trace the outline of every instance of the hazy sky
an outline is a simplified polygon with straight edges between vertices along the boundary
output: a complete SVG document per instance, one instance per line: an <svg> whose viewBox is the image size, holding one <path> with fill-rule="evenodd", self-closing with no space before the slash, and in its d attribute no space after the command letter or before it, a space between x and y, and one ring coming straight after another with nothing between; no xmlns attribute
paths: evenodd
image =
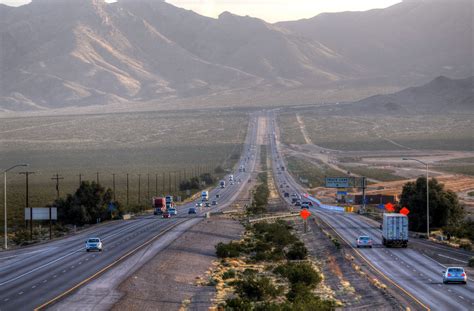
<svg viewBox="0 0 474 311"><path fill-rule="evenodd" d="M383 8L401 2L401 0L167 0L167 2L177 6L192 10L200 14L212 17L216 17L225 10L240 15L249 15L255 17L261 18L269 22L273 22L287 20L292 20L312 17L320 13L325 12L355 11L368 10L374 8ZM9 5L21 5L30 2L30 0L0 0L0 2Z"/></svg>

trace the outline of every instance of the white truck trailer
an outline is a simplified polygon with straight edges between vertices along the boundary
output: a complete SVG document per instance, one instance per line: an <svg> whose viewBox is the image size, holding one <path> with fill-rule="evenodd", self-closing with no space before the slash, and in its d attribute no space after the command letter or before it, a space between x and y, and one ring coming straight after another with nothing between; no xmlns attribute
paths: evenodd
<svg viewBox="0 0 474 311"><path fill-rule="evenodd" d="M386 213L383 215L382 234L382 244L388 247L397 246L406 248L408 244L408 217L405 215L397 213Z"/></svg>

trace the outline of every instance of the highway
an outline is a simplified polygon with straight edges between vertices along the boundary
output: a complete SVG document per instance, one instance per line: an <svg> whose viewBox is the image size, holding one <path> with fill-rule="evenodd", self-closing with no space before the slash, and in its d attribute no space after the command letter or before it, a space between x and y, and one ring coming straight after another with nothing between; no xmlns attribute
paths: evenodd
<svg viewBox="0 0 474 311"><path fill-rule="evenodd" d="M408 248L387 248L381 245L381 231L377 223L359 214L334 212L318 208L311 208L312 214L322 220L336 231L341 239L345 240L355 252L361 256L365 262L381 275L381 281L391 283L403 293L411 298L417 309L422 310L474 310L474 276L469 276L468 285L454 284L446 285L442 283L442 271L446 268L443 264L424 254L423 252L439 254L440 258L449 257L451 262L455 262L455 266L465 266L472 253L437 245L435 243L419 240L410 240ZM300 186L286 170L282 171L281 166L287 167L281 154L280 144L278 140L279 135L274 111L268 113L269 121L268 134L270 139L273 161L273 171L278 188L282 197L284 192L303 194L307 191ZM374 241L374 248L357 249L355 240L360 235L370 235ZM289 198L284 198L290 206Z"/></svg>
<svg viewBox="0 0 474 311"><path fill-rule="evenodd" d="M160 238L165 232L182 223L201 218L209 211L216 211L224 208L233 202L249 180L256 163L257 147L256 143L260 126L258 114L252 114L250 120L246 140L241 158L236 167L244 164L247 172L233 172L234 178L237 182L223 189L217 188L210 189L209 196L212 201L219 192L218 207L201 208L196 215L188 215L188 207L195 206L195 201L177 207L178 215L168 219L163 219L159 216L142 216L131 220L115 221L102 224L71 236L46 243L21 249L0 252L0 310L32 310L43 304L52 300L79 284L108 269L109 266L120 261L141 247L147 247L150 242ZM88 237L99 237L103 240L104 248L102 252L85 252L85 242Z"/></svg>

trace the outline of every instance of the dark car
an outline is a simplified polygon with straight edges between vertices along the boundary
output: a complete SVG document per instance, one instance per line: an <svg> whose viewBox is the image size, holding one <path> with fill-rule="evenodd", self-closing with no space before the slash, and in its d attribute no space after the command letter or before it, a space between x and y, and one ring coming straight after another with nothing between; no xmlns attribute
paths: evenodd
<svg viewBox="0 0 474 311"><path fill-rule="evenodd" d="M285 192L284 195L284 197L288 197L291 195L287 192Z"/></svg>
<svg viewBox="0 0 474 311"><path fill-rule="evenodd" d="M293 204L296 206L301 206L301 202L299 201L297 201Z"/></svg>
<svg viewBox="0 0 474 311"><path fill-rule="evenodd" d="M166 212L163 212L162 217L163 218L170 218L170 213L168 211L164 211Z"/></svg>
<svg viewBox="0 0 474 311"><path fill-rule="evenodd" d="M188 214L196 214L196 209L194 207L190 207L188 211Z"/></svg>

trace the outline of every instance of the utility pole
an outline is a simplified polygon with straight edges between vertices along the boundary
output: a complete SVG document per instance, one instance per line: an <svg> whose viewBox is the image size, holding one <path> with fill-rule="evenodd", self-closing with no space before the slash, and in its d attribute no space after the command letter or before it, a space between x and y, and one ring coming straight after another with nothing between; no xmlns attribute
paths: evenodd
<svg viewBox="0 0 474 311"><path fill-rule="evenodd" d="M58 200L60 198L59 185L59 180L61 180L65 179L58 174L57 174L55 175L50 179L52 180L56 180L56 193L57 195L56 196Z"/></svg>
<svg viewBox="0 0 474 311"><path fill-rule="evenodd" d="M114 173L112 174L113 180L113 201L116 202L116 193L115 195L116 189L115 179L115 175Z"/></svg>
<svg viewBox="0 0 474 311"><path fill-rule="evenodd" d="M158 196L158 174L155 174L155 196Z"/></svg>
<svg viewBox="0 0 474 311"><path fill-rule="evenodd" d="M65 178L63 177L62 177L58 174L57 174L50 179L55 180L56 180L56 185L57 199L58 201L60 197L59 188L59 180L63 180ZM49 207L49 229L50 241L52 238L52 222L51 207ZM82 176L80 174L80 180Z"/></svg>
<svg viewBox="0 0 474 311"><path fill-rule="evenodd" d="M166 182L165 173L164 171L162 174L162 189L161 187L162 191L162 194L165 195L165 186Z"/></svg>
<svg viewBox="0 0 474 311"><path fill-rule="evenodd" d="M81 186L82 182L82 174L81 173L77 176L79 176L79 188Z"/></svg>
<svg viewBox="0 0 474 311"><path fill-rule="evenodd" d="M25 175L26 179L26 188L25 207L28 208L29 208L29 175L34 174L34 172L24 171L26 172L22 172L18 173L21 175ZM33 210L34 209L30 208L30 241L33 240Z"/></svg>
<svg viewBox="0 0 474 311"><path fill-rule="evenodd" d="M150 199L150 174L147 174L147 200Z"/></svg>
<svg viewBox="0 0 474 311"><path fill-rule="evenodd" d="M99 184L99 172L97 172L96 175L97 175L96 180L97 180L97 184Z"/></svg>
<svg viewBox="0 0 474 311"><path fill-rule="evenodd" d="M140 188L141 186L141 174L138 174L138 204L140 204L140 198L141 192L140 194L141 190Z"/></svg>
<svg viewBox="0 0 474 311"><path fill-rule="evenodd" d="M168 192L171 193L171 172L169 172L168 175Z"/></svg>
<svg viewBox="0 0 474 311"><path fill-rule="evenodd" d="M129 203L129 175L127 172L126 177L126 201L127 209L128 211Z"/></svg>
<svg viewBox="0 0 474 311"><path fill-rule="evenodd" d="M362 188L363 204L363 209L365 213L366 203L366 177L362 177Z"/></svg>

